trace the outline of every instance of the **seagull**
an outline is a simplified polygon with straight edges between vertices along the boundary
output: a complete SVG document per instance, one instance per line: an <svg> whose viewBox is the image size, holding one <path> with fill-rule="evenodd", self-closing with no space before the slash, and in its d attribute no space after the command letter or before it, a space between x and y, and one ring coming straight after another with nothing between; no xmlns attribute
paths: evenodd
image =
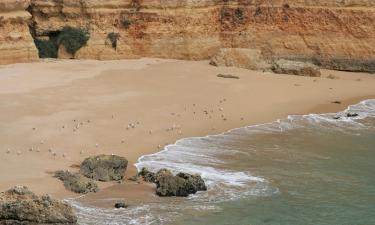
<svg viewBox="0 0 375 225"><path fill-rule="evenodd" d="M52 152L52 148L50 148L47 150L51 153Z"/></svg>
<svg viewBox="0 0 375 225"><path fill-rule="evenodd" d="M62 156L63 157L65 158L66 157L66 153L63 153Z"/></svg>
<svg viewBox="0 0 375 225"><path fill-rule="evenodd" d="M30 150L28 151L33 151L35 149L32 147L28 149Z"/></svg>
<svg viewBox="0 0 375 225"><path fill-rule="evenodd" d="M10 154L11 151L9 147L6 152L8 154Z"/></svg>
<svg viewBox="0 0 375 225"><path fill-rule="evenodd" d="M44 144L44 141L42 140L41 139L40 144Z"/></svg>
<svg viewBox="0 0 375 225"><path fill-rule="evenodd" d="M81 156L84 152L82 149L80 152Z"/></svg>
<svg viewBox="0 0 375 225"><path fill-rule="evenodd" d="M152 130L149 130L149 134L152 134Z"/></svg>
<svg viewBox="0 0 375 225"><path fill-rule="evenodd" d="M21 155L21 151L17 151L17 155Z"/></svg>
<svg viewBox="0 0 375 225"><path fill-rule="evenodd" d="M100 145L97 143L94 145L97 147Z"/></svg>

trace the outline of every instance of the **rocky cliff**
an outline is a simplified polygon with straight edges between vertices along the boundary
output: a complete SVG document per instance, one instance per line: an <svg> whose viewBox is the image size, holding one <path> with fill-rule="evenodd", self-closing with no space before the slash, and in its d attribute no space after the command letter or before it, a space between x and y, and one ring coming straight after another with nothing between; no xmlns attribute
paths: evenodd
<svg viewBox="0 0 375 225"><path fill-rule="evenodd" d="M83 48L76 54L76 58L115 59L145 56L198 60L210 58L219 48L228 47L259 49L268 57L294 59L311 61L330 68L348 70L375 69L375 1L371 0L110 0L106 1L96 0L31 0L32 28L35 37L44 39L59 31L65 26L78 26L89 31L91 36L87 46ZM120 35L114 46L109 37L110 32ZM15 42L14 46L21 46L23 42ZM64 55L60 50L60 58Z"/></svg>
<svg viewBox="0 0 375 225"><path fill-rule="evenodd" d="M1 0L0 3L0 64L4 64L34 61L38 59L38 54L28 27L32 15L28 12L26 10L29 5L29 0Z"/></svg>

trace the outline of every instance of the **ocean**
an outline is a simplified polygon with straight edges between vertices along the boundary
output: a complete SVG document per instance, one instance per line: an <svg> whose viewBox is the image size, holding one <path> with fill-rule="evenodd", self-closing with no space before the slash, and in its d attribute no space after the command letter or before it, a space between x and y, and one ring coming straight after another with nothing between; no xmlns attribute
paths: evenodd
<svg viewBox="0 0 375 225"><path fill-rule="evenodd" d="M182 139L158 153L141 157L136 165L138 169L145 167L155 171L161 168L168 168L175 172L181 171L200 174L208 185L208 190L186 198L170 198L166 201L150 203L125 209L101 209L84 206L78 199L67 199L77 210L80 224L149 224L198 225L202 224L229 225L368 225L375 224L375 100L367 100L354 105L339 113L317 114L293 116L270 123L234 129L222 134ZM345 117L348 112L359 114L354 118ZM339 119L332 118L339 115Z"/></svg>

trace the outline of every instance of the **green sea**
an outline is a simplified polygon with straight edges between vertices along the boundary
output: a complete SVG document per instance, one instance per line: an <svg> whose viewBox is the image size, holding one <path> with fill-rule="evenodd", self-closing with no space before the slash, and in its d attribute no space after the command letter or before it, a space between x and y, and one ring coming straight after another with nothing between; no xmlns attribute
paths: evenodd
<svg viewBox="0 0 375 225"><path fill-rule="evenodd" d="M208 185L209 190L182 200L150 203L122 211L89 208L76 204L80 219L80 224L137 224L238 225L375 225L375 100L368 100L349 107L345 112L317 115L293 116L270 123L235 129L219 135L182 139L158 153L141 157L136 165L139 169L145 167L155 170L166 167L176 172L181 171L201 174ZM347 118L347 112L358 113L357 117ZM340 119L334 119L335 116L340 116Z"/></svg>

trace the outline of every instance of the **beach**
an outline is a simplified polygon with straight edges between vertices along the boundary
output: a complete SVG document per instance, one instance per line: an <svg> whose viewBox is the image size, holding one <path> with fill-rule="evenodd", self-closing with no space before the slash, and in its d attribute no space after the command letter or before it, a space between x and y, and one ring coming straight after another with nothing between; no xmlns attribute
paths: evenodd
<svg viewBox="0 0 375 225"><path fill-rule="evenodd" d="M322 70L322 78L284 75L235 68L217 67L209 65L208 61L190 61L145 58L133 60L99 61L89 60L51 60L35 63L0 66L0 144L0 189L5 190L15 185L25 185L38 194L49 194L60 199L77 196L65 189L59 180L52 177L51 172L62 169L74 170L86 157L99 154L114 154L126 157L129 161L127 178L137 173L134 165L141 156L163 150L165 146L185 137L199 137L211 134L218 134L234 128L270 122L292 115L299 115L342 111L349 105L368 99L375 98L375 76L371 74ZM153 189L140 183L143 188L134 187L140 192L124 188L124 196L136 198ZM100 183L100 189L109 191L115 183ZM218 74L238 75L240 79L228 79L217 77Z"/></svg>

